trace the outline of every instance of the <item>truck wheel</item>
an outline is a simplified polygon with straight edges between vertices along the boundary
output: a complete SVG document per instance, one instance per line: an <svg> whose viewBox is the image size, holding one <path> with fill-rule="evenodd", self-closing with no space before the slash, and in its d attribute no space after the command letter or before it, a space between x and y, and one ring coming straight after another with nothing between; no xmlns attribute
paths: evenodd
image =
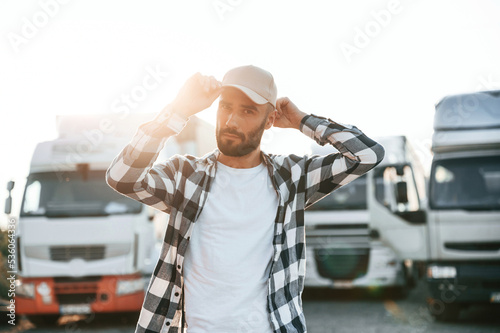
<svg viewBox="0 0 500 333"><path fill-rule="evenodd" d="M429 305L429 310L431 314L437 321L448 322L455 321L458 319L460 312L461 307L457 304L446 304L443 308L436 312L436 310Z"/></svg>
<svg viewBox="0 0 500 333"><path fill-rule="evenodd" d="M386 294L387 292L389 298L397 300L402 300L407 298L409 294L409 289L405 284L404 286L392 287L386 288Z"/></svg>
<svg viewBox="0 0 500 333"><path fill-rule="evenodd" d="M28 315L30 316L26 316L29 321L37 327L41 327L56 326L59 318L59 315Z"/></svg>

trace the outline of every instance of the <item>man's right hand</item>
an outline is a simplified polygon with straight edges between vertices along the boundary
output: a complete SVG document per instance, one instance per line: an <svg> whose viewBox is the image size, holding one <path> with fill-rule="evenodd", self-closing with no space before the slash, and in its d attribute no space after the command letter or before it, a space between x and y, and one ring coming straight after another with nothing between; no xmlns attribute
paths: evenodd
<svg viewBox="0 0 500 333"><path fill-rule="evenodd" d="M171 104L173 111L186 117L186 118L195 114L211 106L215 99L220 95L222 87L222 83L218 81L212 76L206 76L202 75L198 72L189 78L182 87L174 100Z"/></svg>

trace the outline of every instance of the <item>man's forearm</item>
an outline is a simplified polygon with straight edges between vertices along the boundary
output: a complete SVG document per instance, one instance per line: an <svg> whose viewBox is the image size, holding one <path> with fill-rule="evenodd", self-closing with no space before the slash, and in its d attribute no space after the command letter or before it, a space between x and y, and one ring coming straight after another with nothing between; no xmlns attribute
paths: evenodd
<svg viewBox="0 0 500 333"><path fill-rule="evenodd" d="M360 130L356 126L333 121L327 118L311 114L303 117L300 123L299 129L306 135L315 140L318 144L323 145L328 143L334 146L339 152L350 160L369 165L373 167L383 160L385 153L384 149L380 144L368 137Z"/></svg>
<svg viewBox="0 0 500 333"><path fill-rule="evenodd" d="M319 145L331 144L339 153L334 152L321 156L315 155L308 158L306 170L306 207L308 207L324 197L331 192L361 176L375 167L383 160L385 153L383 146L368 137L354 125L340 123L326 118L314 115L307 115L302 119L300 129L304 134L316 141Z"/></svg>

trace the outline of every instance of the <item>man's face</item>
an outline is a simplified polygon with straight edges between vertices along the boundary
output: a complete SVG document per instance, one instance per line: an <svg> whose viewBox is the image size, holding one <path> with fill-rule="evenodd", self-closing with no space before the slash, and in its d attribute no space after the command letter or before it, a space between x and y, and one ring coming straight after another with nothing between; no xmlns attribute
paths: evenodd
<svg viewBox="0 0 500 333"><path fill-rule="evenodd" d="M247 155L259 146L264 130L272 126L274 117L273 112L270 112L270 104L266 104L262 105L256 104L237 88L229 87L225 87L222 92L220 98L219 107L217 113L216 136L217 144L219 149L224 155L236 157Z"/></svg>

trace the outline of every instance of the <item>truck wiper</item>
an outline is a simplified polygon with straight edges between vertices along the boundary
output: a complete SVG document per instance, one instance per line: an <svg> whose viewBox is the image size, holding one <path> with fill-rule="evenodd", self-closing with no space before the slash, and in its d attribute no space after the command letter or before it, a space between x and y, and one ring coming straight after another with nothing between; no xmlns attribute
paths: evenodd
<svg viewBox="0 0 500 333"><path fill-rule="evenodd" d="M108 216L110 215L104 212L91 212L87 211L79 213L78 212L74 213L67 212L47 211L45 214L46 217L55 218L60 218L81 217L103 217Z"/></svg>

